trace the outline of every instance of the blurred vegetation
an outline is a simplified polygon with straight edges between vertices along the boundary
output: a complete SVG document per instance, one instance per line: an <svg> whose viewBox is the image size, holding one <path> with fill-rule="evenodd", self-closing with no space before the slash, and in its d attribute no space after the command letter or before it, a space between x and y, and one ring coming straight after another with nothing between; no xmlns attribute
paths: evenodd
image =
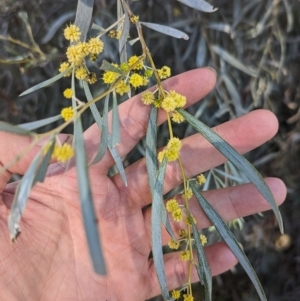
<svg viewBox="0 0 300 301"><path fill-rule="evenodd" d="M220 9L211 15L195 11L174 0L143 0L132 2L133 11L140 16L140 20L170 25L185 32L190 36L189 41L179 40L146 30L148 44L158 67L169 65L172 69L174 75L197 67L210 66L218 71L218 80L215 90L203 100L189 109L195 115L211 127L259 108L269 109L277 115L280 125L279 132L273 140L248 154L247 158L265 175L281 177L288 187L288 199L281 208L287 236L281 238L273 214L245 218L244 230L237 232L237 237L243 244L250 260L260 279L270 301L300 301L300 185L300 84L300 0L215 0L209 1ZM56 115L69 102L62 97L62 91L67 88L68 82L61 80L46 88L22 97L17 97L20 93L34 85L57 74L58 67L64 56L66 45L62 35L62 27L74 20L77 0L48 1L40 0L0 0L0 120L18 124ZM238 266L233 270L215 278L213 292L215 301L251 301L258 300L256 293L245 273ZM114 0L96 0L93 22L105 28L116 20L116 5ZM117 61L117 45L114 40L107 38L105 42L105 51L91 68L100 77L99 67L102 60ZM132 162L144 155L141 141L135 150L130 153L126 160L125 164ZM192 129L183 123L177 130L177 135L181 137L192 133ZM97 94L104 89L100 81L93 86L93 92ZM90 115L85 116L85 128L93 121ZM162 125L160 135L162 143L167 132ZM77 95L79 99L84 94L79 90ZM138 54L141 49L134 49Z"/></svg>

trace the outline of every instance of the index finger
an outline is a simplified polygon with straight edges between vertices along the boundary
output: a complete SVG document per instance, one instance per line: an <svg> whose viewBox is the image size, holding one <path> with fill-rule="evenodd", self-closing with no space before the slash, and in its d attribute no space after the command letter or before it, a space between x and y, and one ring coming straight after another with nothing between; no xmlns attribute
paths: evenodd
<svg viewBox="0 0 300 301"><path fill-rule="evenodd" d="M117 147L120 157L124 157L136 145L139 140L145 136L147 129L148 120L150 111L150 107L143 104L140 99L140 94L139 94L119 105L118 109L120 117L120 130L121 142ZM202 68L189 71L169 79L163 82L163 86L165 90L175 90L179 93L185 95L187 99L187 107L197 102L211 91L215 85L216 79L216 74L214 70L210 68ZM88 155L91 158L96 154L100 140L101 133L97 125L93 124L85 133L85 140L88 141L87 149ZM106 153L106 154L100 163L106 170L112 166L114 162L110 154ZM163 110L159 110L158 117L158 126L166 120L166 114ZM109 113L109 123L111 120L111 113Z"/></svg>

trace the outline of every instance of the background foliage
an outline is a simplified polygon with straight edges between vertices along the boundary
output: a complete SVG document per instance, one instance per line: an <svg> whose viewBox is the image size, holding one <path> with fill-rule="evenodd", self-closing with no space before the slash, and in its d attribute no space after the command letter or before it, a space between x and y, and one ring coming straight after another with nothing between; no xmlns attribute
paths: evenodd
<svg viewBox="0 0 300 301"><path fill-rule="evenodd" d="M203 101L188 109L210 127L230 119L237 117L257 108L266 108L271 110L277 115L280 125L279 132L272 141L250 153L247 157L264 175L277 176L284 180L288 188L288 199L281 208L287 236L281 238L273 214L266 213L263 217L257 216L246 218L243 230L236 233L260 279L270 301L299 300L300 296L300 220L300 188L298 184L300 180L300 88L299 84L300 72L300 0L217 0L209 2L220 8L216 13L208 14L194 11L174 0L140 0L132 3L133 13L140 15L140 20L170 25L187 33L190 37L189 41L179 40L146 30L148 44L158 67L169 65L172 69L174 75L194 68L210 65L218 71L218 82L214 91ZM69 82L61 80L46 88L22 97L17 97L20 93L34 85L55 75L60 63L64 57L66 45L62 33L62 27L74 20L77 0L56 1L30 0L22 1L0 0L0 120L18 124L56 115L69 103L61 95ZM240 300L247 301L258 300L255 290L245 273L237 266L234 270L215 278L213 297L215 301ZM94 22L104 27L116 21L114 0L95 0ZM105 52L100 56L100 60L116 61L117 53L117 44L111 39L107 39ZM126 158L125 165L134 161L144 155L142 140L139 146ZM192 128L182 123L177 129L177 135L181 137L192 133ZM103 91L100 81L93 86L94 94ZM87 114L84 119L84 128L91 124L93 118ZM162 142L167 134L166 128L162 125L159 136ZM101 77L100 71L93 66L95 72ZM77 93L79 99L83 92L79 89ZM135 53L140 53L140 49L136 49Z"/></svg>

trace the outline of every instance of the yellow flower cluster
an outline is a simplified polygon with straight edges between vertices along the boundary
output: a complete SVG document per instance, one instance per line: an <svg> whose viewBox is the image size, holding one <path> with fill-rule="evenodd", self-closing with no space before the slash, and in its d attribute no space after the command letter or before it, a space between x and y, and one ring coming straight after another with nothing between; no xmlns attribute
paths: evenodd
<svg viewBox="0 0 300 301"><path fill-rule="evenodd" d="M205 244L207 244L207 237L205 235L201 234L200 235L200 240L203 247Z"/></svg>
<svg viewBox="0 0 300 301"><path fill-rule="evenodd" d="M171 213L172 213L172 217L174 221L178 222L182 220L183 216L181 208L180 209L179 204L175 199L171 199L166 202L166 210Z"/></svg>
<svg viewBox="0 0 300 301"><path fill-rule="evenodd" d="M149 91L146 91L141 94L141 98L142 102L146 105L149 105L153 103L154 101L154 97L153 93Z"/></svg>
<svg viewBox="0 0 300 301"><path fill-rule="evenodd" d="M64 34L65 38L71 42L76 42L80 40L81 33L79 27L73 24L72 24L68 26L64 29Z"/></svg>
<svg viewBox="0 0 300 301"><path fill-rule="evenodd" d="M72 43L66 50L67 62L63 62L60 66L59 71L62 72L66 70L70 65L75 66L75 75L77 79L82 80L87 80L90 84L95 83L97 79L94 73L90 74L85 65L85 59L88 55L92 61L95 61L99 54L103 51L104 47L104 43L100 39L96 37L90 38L88 42L81 42L80 39L81 33L80 28L73 24L71 24L65 28L64 33L65 38ZM70 72L64 76L70 76L72 72Z"/></svg>
<svg viewBox="0 0 300 301"><path fill-rule="evenodd" d="M64 97L68 99L72 98L73 94L73 92L71 88L66 88L68 89L65 89L63 93Z"/></svg>
<svg viewBox="0 0 300 301"><path fill-rule="evenodd" d="M184 251L180 252L180 258L182 261L186 261L190 260L191 256L190 251Z"/></svg>
<svg viewBox="0 0 300 301"><path fill-rule="evenodd" d="M70 67L70 64L68 62L64 62L60 64L60 68L58 69L60 73L64 72L66 70ZM69 77L72 73L71 69L70 71L65 74L64 77Z"/></svg>
<svg viewBox="0 0 300 301"><path fill-rule="evenodd" d="M197 225L197 221L193 216L191 217L186 217L184 221L186 223L184 224L191 225L192 225L192 223L191 219L192 217L192 219L195 225L196 223Z"/></svg>
<svg viewBox="0 0 300 301"><path fill-rule="evenodd" d="M191 198L193 195L193 193L191 189L190 188L186 190L183 194L183 198L186 200L192 199Z"/></svg>
<svg viewBox="0 0 300 301"><path fill-rule="evenodd" d="M139 20L139 16L135 15L133 15L130 17L130 21L134 24L136 24Z"/></svg>
<svg viewBox="0 0 300 301"><path fill-rule="evenodd" d="M173 290L171 293L172 297L174 300L179 299L181 294L179 290Z"/></svg>
<svg viewBox="0 0 300 301"><path fill-rule="evenodd" d="M202 174L201 174L197 176L196 181L197 183L201 185L202 184L206 183L206 177Z"/></svg>
<svg viewBox="0 0 300 301"><path fill-rule="evenodd" d="M183 297L183 301L194 301L194 297L190 294L184 294Z"/></svg>
<svg viewBox="0 0 300 301"><path fill-rule="evenodd" d="M64 162L70 159L74 156L74 151L70 144L65 144L61 146L55 146L54 149L52 156L55 159L60 162Z"/></svg>
<svg viewBox="0 0 300 301"><path fill-rule="evenodd" d="M180 244L179 242L172 239L168 242L168 245L171 250L172 249L177 250L179 248Z"/></svg>
<svg viewBox="0 0 300 301"><path fill-rule="evenodd" d="M66 121L71 120L69 119L73 118L74 114L74 111L72 107L65 107L67 108L63 108L61 111L61 117Z"/></svg>
<svg viewBox="0 0 300 301"><path fill-rule="evenodd" d="M144 63L141 57L134 55L129 58L127 62L124 62L119 65L117 64L110 64L121 71L120 72L108 71L110 70L105 71L102 78L105 84L112 84L121 77L123 82L120 85L118 89L116 87L116 92L121 95L130 91L130 86L136 89L143 86L147 86L149 79L153 74L152 70L146 69L150 67L144 67ZM146 68L144 74L140 71Z"/></svg>
<svg viewBox="0 0 300 301"><path fill-rule="evenodd" d="M179 154L182 147L182 143L180 139L174 137L170 139L167 145L166 149L158 153L158 161L161 163L164 157L165 155L166 157L168 162L171 162L176 160L179 158Z"/></svg>
<svg viewBox="0 0 300 301"><path fill-rule="evenodd" d="M117 39L118 40L120 39L122 35L122 31L120 30L111 30L110 32L109 30L108 37Z"/></svg>
<svg viewBox="0 0 300 301"><path fill-rule="evenodd" d="M162 100L161 107L167 112L171 112L173 111L177 108L181 108L185 106L186 104L186 97L180 94L173 90Z"/></svg>
<svg viewBox="0 0 300 301"><path fill-rule="evenodd" d="M163 68L157 70L158 74L160 79L164 79L170 77L171 75L171 71L170 67L166 66L161 67Z"/></svg>
<svg viewBox="0 0 300 301"><path fill-rule="evenodd" d="M179 112L175 111L174 111L172 115L172 121L178 123L182 123L185 119Z"/></svg>

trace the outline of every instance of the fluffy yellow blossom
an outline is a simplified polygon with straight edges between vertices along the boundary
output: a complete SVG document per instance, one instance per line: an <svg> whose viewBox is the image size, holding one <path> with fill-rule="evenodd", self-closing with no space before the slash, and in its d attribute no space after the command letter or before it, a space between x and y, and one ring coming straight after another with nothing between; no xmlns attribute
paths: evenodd
<svg viewBox="0 0 300 301"><path fill-rule="evenodd" d="M157 108L161 108L162 101L159 99L155 99L153 105Z"/></svg>
<svg viewBox="0 0 300 301"><path fill-rule="evenodd" d="M171 112L175 110L177 106L177 104L173 97L169 95L168 95L162 100L161 107L167 112Z"/></svg>
<svg viewBox="0 0 300 301"><path fill-rule="evenodd" d="M75 72L75 77L80 80L85 80L87 78L88 74L87 69L85 67L81 66L82 67L77 68Z"/></svg>
<svg viewBox="0 0 300 301"><path fill-rule="evenodd" d="M140 75L136 73L134 73L130 76L129 83L135 88L137 88L144 85L144 80L143 80L144 78Z"/></svg>
<svg viewBox="0 0 300 301"><path fill-rule="evenodd" d="M130 90L130 86L128 85L127 84L124 80L121 80L116 86L116 93L117 93L122 96L124 94L129 92Z"/></svg>
<svg viewBox="0 0 300 301"><path fill-rule="evenodd" d="M122 35L122 31L120 30L112 30L108 33L108 37L118 39L120 39Z"/></svg>
<svg viewBox="0 0 300 301"><path fill-rule="evenodd" d="M130 17L130 21L134 24L136 24L139 20L139 16L135 15L133 15Z"/></svg>
<svg viewBox="0 0 300 301"><path fill-rule="evenodd" d="M120 74L119 74L115 72L109 71L105 71L102 78L104 82L104 83L109 84L110 84L114 82L119 78Z"/></svg>
<svg viewBox="0 0 300 301"><path fill-rule="evenodd" d="M180 244L179 242L172 239L168 242L168 245L171 250L172 249L177 250L179 248Z"/></svg>
<svg viewBox="0 0 300 301"><path fill-rule="evenodd" d="M206 177L202 174L201 174L197 176L196 181L197 183L201 185L202 184L206 183Z"/></svg>
<svg viewBox="0 0 300 301"><path fill-rule="evenodd" d="M181 108L185 106L186 104L186 97L180 94L173 90L172 89L169 93L169 96L173 98L176 104L176 108Z"/></svg>
<svg viewBox="0 0 300 301"><path fill-rule="evenodd" d="M182 146L182 141L178 138L174 137L170 139L167 145L167 149L170 150L175 150L179 152L181 150Z"/></svg>
<svg viewBox="0 0 300 301"><path fill-rule="evenodd" d="M76 66L81 65L84 59L84 54L78 46L79 45L71 45L67 48L66 55L70 64L74 64Z"/></svg>
<svg viewBox="0 0 300 301"><path fill-rule="evenodd" d="M172 121L178 123L180 123L184 121L185 119L179 112L175 111L174 111L172 115Z"/></svg>
<svg viewBox="0 0 300 301"><path fill-rule="evenodd" d="M183 297L184 298L183 301L194 301L194 299L192 295L190 294L184 294Z"/></svg>
<svg viewBox="0 0 300 301"><path fill-rule="evenodd" d="M181 221L183 217L182 212L183 211L179 208L177 209L172 212L172 216L173 220L177 222Z"/></svg>
<svg viewBox="0 0 300 301"><path fill-rule="evenodd" d="M146 91L141 94L141 98L142 102L146 105L149 105L153 103L154 101L154 97L153 93L149 91Z"/></svg>
<svg viewBox="0 0 300 301"><path fill-rule="evenodd" d="M167 201L166 204L166 209L168 212L172 212L178 209L179 207L179 202L178 204L177 200L173 199L171 199Z"/></svg>
<svg viewBox="0 0 300 301"><path fill-rule="evenodd" d="M190 188L188 189L184 192L183 197L185 200L189 200L193 195L193 193L191 189Z"/></svg>
<svg viewBox="0 0 300 301"><path fill-rule="evenodd" d="M182 142L178 138L174 137L170 139L167 145L166 154L166 155L168 162L171 162L177 160L179 157L179 153L182 146Z"/></svg>
<svg viewBox="0 0 300 301"><path fill-rule="evenodd" d="M82 53L83 56L85 57L89 55L90 53L89 44L86 42L80 42L76 45L77 47L79 52Z"/></svg>
<svg viewBox="0 0 300 301"><path fill-rule="evenodd" d="M64 62L60 64L60 68L57 70L61 73L64 72L66 70L70 67L70 64L68 62ZM65 74L64 77L67 77L71 75L72 74L71 70Z"/></svg>
<svg viewBox="0 0 300 301"><path fill-rule="evenodd" d="M73 24L72 24L68 26L64 29L64 34L65 38L71 42L74 42L79 41L81 33L80 30L80 28Z"/></svg>
<svg viewBox="0 0 300 301"><path fill-rule="evenodd" d="M128 61L128 63L129 67L133 67L132 70L141 70L143 67L143 61L139 61L139 57L135 55L131 57L130 57Z"/></svg>
<svg viewBox="0 0 300 301"><path fill-rule="evenodd" d="M71 88L66 88L68 89L65 89L63 93L64 97L68 99L72 98L73 94L73 92Z"/></svg>
<svg viewBox="0 0 300 301"><path fill-rule="evenodd" d="M158 72L158 73L160 79L164 79L170 77L171 75L171 69L167 66L163 66L162 68L157 70Z"/></svg>
<svg viewBox="0 0 300 301"><path fill-rule="evenodd" d="M67 108L63 108L61 111L61 115L64 120L67 121L73 117L74 115L74 111L72 107L65 107Z"/></svg>
<svg viewBox="0 0 300 301"><path fill-rule="evenodd" d="M97 82L97 78L96 73L92 72L93 73L88 73L88 74L86 79L89 84L93 84Z"/></svg>
<svg viewBox="0 0 300 301"><path fill-rule="evenodd" d="M158 162L161 163L162 162L164 157L166 154L166 150L163 150L159 152L157 156Z"/></svg>
<svg viewBox="0 0 300 301"><path fill-rule="evenodd" d="M207 237L205 235L201 234L200 235L200 240L203 247L205 244L207 244Z"/></svg>
<svg viewBox="0 0 300 301"><path fill-rule="evenodd" d="M179 290L173 290L171 293L173 299L175 299L175 300L180 298L180 294L181 294Z"/></svg>
<svg viewBox="0 0 300 301"><path fill-rule="evenodd" d="M65 144L61 146L56 146L55 145L54 150L52 155L57 161L64 162L70 159L74 156L74 151L70 144Z"/></svg>
<svg viewBox="0 0 300 301"><path fill-rule="evenodd" d="M173 149L169 149L169 151L167 148L166 153L167 161L170 162L176 161L179 157L179 152Z"/></svg>
<svg viewBox="0 0 300 301"><path fill-rule="evenodd" d="M190 260L190 251L183 251L181 252L180 253L180 257L182 261L186 261Z"/></svg>
<svg viewBox="0 0 300 301"><path fill-rule="evenodd" d="M88 42L89 53L92 54L98 55L99 54L103 51L104 47L104 43L98 38L91 38Z"/></svg>

